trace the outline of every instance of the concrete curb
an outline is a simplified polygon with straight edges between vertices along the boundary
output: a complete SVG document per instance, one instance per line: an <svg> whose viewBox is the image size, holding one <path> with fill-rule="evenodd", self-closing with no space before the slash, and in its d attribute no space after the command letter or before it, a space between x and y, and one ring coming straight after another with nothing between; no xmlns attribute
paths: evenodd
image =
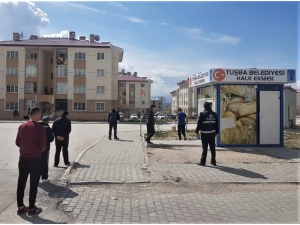
<svg viewBox="0 0 300 225"><path fill-rule="evenodd" d="M85 149L79 154L75 160L71 165L72 166L69 166L63 175L60 179L61 182L65 181L66 182L68 174L69 175L71 171L80 160L84 153L91 148L96 145L99 141L103 139L105 137L103 137L101 138Z"/></svg>
<svg viewBox="0 0 300 225"><path fill-rule="evenodd" d="M195 184L221 184L219 183L226 184L245 184L243 185L252 184L294 184L299 185L300 183L300 181L288 181L284 182L280 181L231 181L201 181L199 182L192 182ZM169 181L153 181L150 183L169 183ZM178 183L180 183L179 181Z"/></svg>
<svg viewBox="0 0 300 225"><path fill-rule="evenodd" d="M69 182L69 184L74 185L83 185L87 184L85 185L92 184L128 184L145 183L150 183L150 181L149 180L146 180L142 181L73 181Z"/></svg>

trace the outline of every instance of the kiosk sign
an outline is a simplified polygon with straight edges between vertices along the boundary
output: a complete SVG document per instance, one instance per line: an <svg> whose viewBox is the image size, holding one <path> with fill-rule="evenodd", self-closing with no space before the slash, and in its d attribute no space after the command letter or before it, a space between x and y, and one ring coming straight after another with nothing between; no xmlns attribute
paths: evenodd
<svg viewBox="0 0 300 225"><path fill-rule="evenodd" d="M206 73L202 73L196 74L191 77L190 78L189 86L191 87L205 84L210 82L211 81L210 77L210 73L208 72L204 72Z"/></svg>
<svg viewBox="0 0 300 225"><path fill-rule="evenodd" d="M259 83L267 83L265 82L272 83L292 83L296 81L296 72L295 70L273 69L225 69L221 68L223 69L213 69L211 70L212 74L212 81L217 82L229 82L234 83L238 82Z"/></svg>

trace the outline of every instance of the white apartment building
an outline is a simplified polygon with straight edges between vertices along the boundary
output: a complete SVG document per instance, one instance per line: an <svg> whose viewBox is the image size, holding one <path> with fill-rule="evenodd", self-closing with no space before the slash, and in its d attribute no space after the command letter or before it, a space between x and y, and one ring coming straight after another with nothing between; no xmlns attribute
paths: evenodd
<svg viewBox="0 0 300 225"><path fill-rule="evenodd" d="M174 90L171 92L170 93L172 98L171 99L171 114L176 114L178 112L179 100L179 88L178 90Z"/></svg>
<svg viewBox="0 0 300 225"><path fill-rule="evenodd" d="M146 113L148 108L150 108L151 102L151 84L154 82L150 79L147 79L147 77L138 77L135 71L132 75L130 72L126 73L123 69L122 72L118 74L119 90L118 96L119 102L118 106L120 111L123 112L123 116L126 118L130 117L130 115L134 113L137 114L142 113Z"/></svg>
<svg viewBox="0 0 300 225"><path fill-rule="evenodd" d="M75 32L71 31L68 38L41 38L35 35L31 35L29 39L21 39L19 33L13 33L13 40L7 41L0 41L0 119L12 119L12 111L17 110L22 118L28 115L28 109L37 105L43 109L43 113L54 114L54 118L60 116L61 111L69 111L69 118L75 120L79 119L92 120L107 120L107 114L113 105L118 105L118 63L123 61L123 49L113 45L108 42L96 42L92 33L88 41L85 36L80 36L78 41L75 37Z"/></svg>
<svg viewBox="0 0 300 225"><path fill-rule="evenodd" d="M189 116L193 116L195 113L195 103L196 99L194 91L194 88L190 88L189 85L189 79L185 80L183 80L180 82L176 84L179 85L178 95L178 99L179 105L178 103L178 108L181 108L183 112L184 112Z"/></svg>

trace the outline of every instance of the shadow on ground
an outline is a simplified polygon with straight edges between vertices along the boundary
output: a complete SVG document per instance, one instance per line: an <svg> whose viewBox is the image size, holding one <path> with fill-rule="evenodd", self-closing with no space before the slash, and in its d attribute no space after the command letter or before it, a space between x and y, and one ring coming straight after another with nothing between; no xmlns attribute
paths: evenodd
<svg viewBox="0 0 300 225"><path fill-rule="evenodd" d="M65 223L60 223L53 221L49 220L39 217L39 215L30 215L30 216L24 213L25 214L20 215L21 218L33 224L68 224L64 222ZM44 213L46 212L41 212Z"/></svg>

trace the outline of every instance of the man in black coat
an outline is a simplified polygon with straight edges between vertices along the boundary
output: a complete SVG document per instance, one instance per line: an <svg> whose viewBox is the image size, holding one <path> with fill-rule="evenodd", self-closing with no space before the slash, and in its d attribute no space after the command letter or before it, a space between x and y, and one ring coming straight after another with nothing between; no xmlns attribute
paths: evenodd
<svg viewBox="0 0 300 225"><path fill-rule="evenodd" d="M153 144L150 140L153 135L155 134L155 130L154 125L155 125L154 112L153 112L155 109L155 105L151 105L151 109L148 111L147 118L147 124L146 122L147 128L147 135L148 135L146 139L146 142L149 144Z"/></svg>
<svg viewBox="0 0 300 225"><path fill-rule="evenodd" d="M49 159L50 147L50 141L51 143L54 139L54 135L49 125L50 118L51 117L45 116L42 118L42 122L39 123L43 125L45 131L46 141L46 146L44 150L42 152L42 172L41 176L42 180L43 183L51 181L48 178Z"/></svg>
<svg viewBox="0 0 300 225"><path fill-rule="evenodd" d="M117 110L116 112L114 105L112 108L112 112L111 110L108 115L109 131L109 140L113 140L111 138L112 132L112 128L114 128L114 139L120 139L117 136L117 123L119 119L120 121L120 116L118 112Z"/></svg>
<svg viewBox="0 0 300 225"><path fill-rule="evenodd" d="M63 154L64 162L66 166L70 166L71 165L69 161L68 151L69 139L69 135L71 132L71 122L68 118L67 120L68 111L67 113L66 111L62 113L61 117L55 120L52 127L52 130L55 136L55 140L56 148L55 158L54 167L58 167L58 166L60 159L60 154L62 147L63 149Z"/></svg>
<svg viewBox="0 0 300 225"><path fill-rule="evenodd" d="M208 146L209 145L211 152L212 157L211 160L211 164L215 166L216 166L216 157L215 142L215 138L218 134L218 118L216 113L212 111L210 102L205 102L204 105L204 111L200 113L198 120L197 127L195 131L195 133L201 132L202 149L203 149L202 155L200 163L198 163L198 165L205 166L207 154Z"/></svg>

